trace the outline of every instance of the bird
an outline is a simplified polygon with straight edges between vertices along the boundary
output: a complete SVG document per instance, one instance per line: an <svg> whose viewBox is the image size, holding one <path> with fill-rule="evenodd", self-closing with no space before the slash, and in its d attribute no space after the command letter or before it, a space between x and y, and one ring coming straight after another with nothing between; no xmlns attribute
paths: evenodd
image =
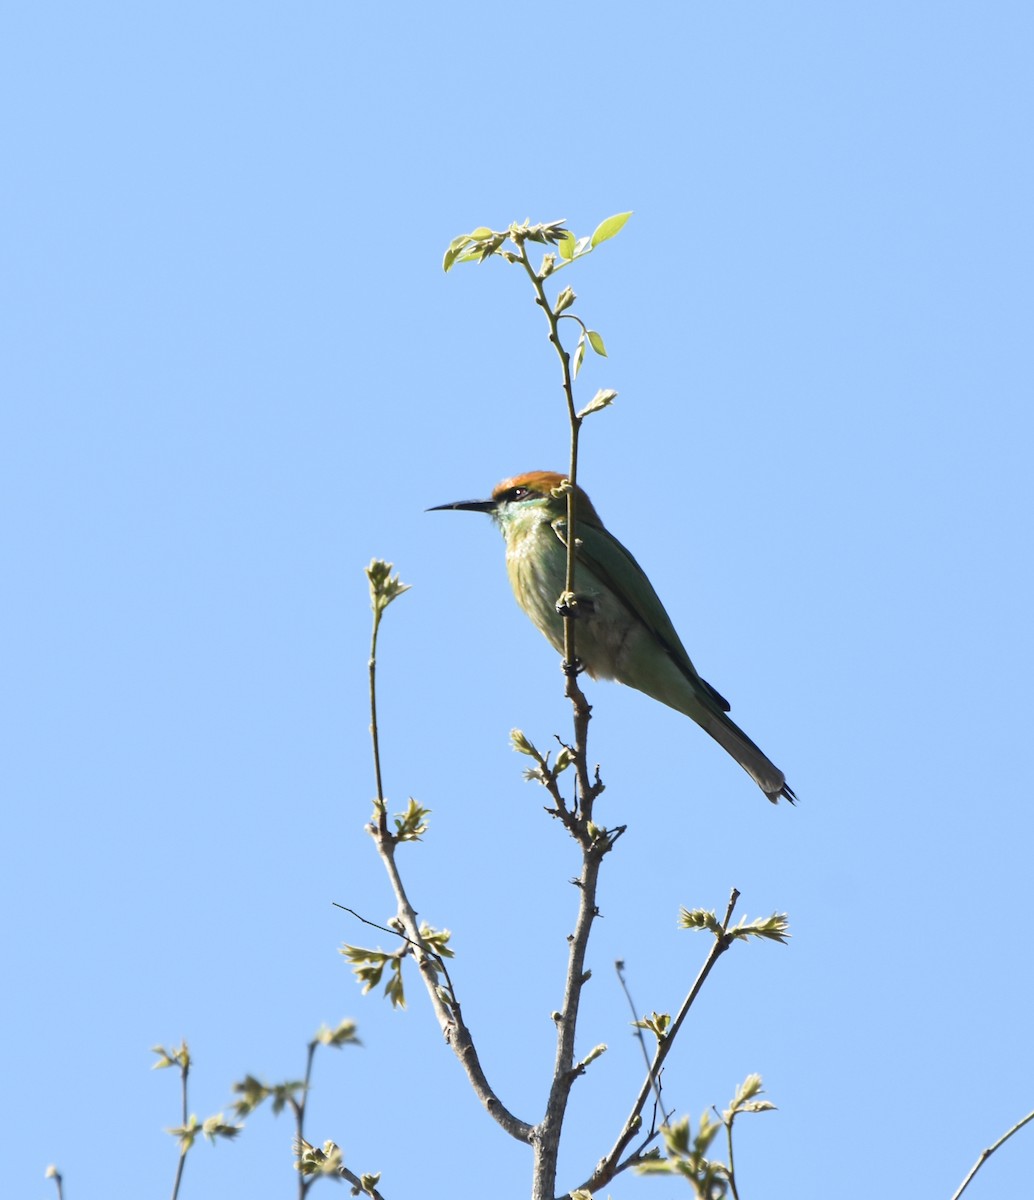
<svg viewBox="0 0 1034 1200"><path fill-rule="evenodd" d="M529 471L500 482L487 500L456 501L427 509L481 512L490 515L505 537L507 573L518 604L562 656L564 652L564 618L558 601L566 589L567 541L567 490L575 492L575 598L566 609L579 618L574 630L577 662L593 679L612 679L630 686L690 717L748 773L773 804L781 798L797 803L783 773L729 717L730 703L699 675L649 579L632 555L605 527L586 492L556 471Z"/></svg>

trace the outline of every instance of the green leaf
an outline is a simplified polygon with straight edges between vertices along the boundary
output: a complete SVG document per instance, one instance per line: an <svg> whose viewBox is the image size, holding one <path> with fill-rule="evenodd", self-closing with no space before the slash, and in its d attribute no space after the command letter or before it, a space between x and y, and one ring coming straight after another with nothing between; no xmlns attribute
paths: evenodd
<svg viewBox="0 0 1034 1200"><path fill-rule="evenodd" d="M594 330L587 330L586 335L593 350L600 356L606 357L607 355L603 340L600 334Z"/></svg>
<svg viewBox="0 0 1034 1200"><path fill-rule="evenodd" d="M562 238L557 241L557 245L558 251L562 259L569 262L574 256L575 252L576 240L573 234L569 230L565 230Z"/></svg>
<svg viewBox="0 0 1034 1200"><path fill-rule="evenodd" d="M492 238L494 236L494 231L487 227L482 226L477 228L468 235L468 239L472 241L479 241Z"/></svg>
<svg viewBox="0 0 1034 1200"><path fill-rule="evenodd" d="M633 212L629 211L609 217L598 225L591 236L590 245L594 248L604 241L614 237L623 227Z"/></svg>

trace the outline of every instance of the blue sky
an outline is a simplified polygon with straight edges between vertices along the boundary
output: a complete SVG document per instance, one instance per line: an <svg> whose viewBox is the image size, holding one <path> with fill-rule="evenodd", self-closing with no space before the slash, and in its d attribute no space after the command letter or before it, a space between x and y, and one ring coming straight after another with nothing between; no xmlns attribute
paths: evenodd
<svg viewBox="0 0 1034 1200"><path fill-rule="evenodd" d="M227 1108L234 1079L297 1077L316 1026L355 1017L364 1046L318 1056L307 1134L340 1141L354 1170L381 1170L384 1195L528 1195L528 1154L481 1113L415 985L406 1013L360 994L337 947L377 941L331 902L383 921L393 912L387 879L363 828L374 792L368 744L366 562L387 557L413 587L386 616L380 667L384 784L397 809L413 794L434 812L429 838L402 859L417 909L453 934L454 976L490 1078L513 1110L536 1121L544 1104L578 861L507 744L514 725L542 744L569 728L556 657L511 601L498 536L484 517L423 511L527 469L564 469L568 442L557 368L526 281L500 263L440 271L448 240L478 225L565 218L580 235L613 212L635 210L626 229L567 277L610 354L585 366L581 395L616 387L618 403L586 425L579 476L604 519L648 571L702 674L732 700L734 716L786 772L802 803L776 808L688 721L617 685L593 685L592 750L608 786L597 815L629 829L606 865L579 1046L609 1045L576 1090L560 1184L574 1187L614 1139L642 1074L612 962L623 958L638 1009L675 1011L707 948L675 925L679 905L721 908L735 885L743 914L790 913L791 944L737 947L721 961L668 1064L666 1100L695 1118L756 1070L779 1111L742 1122L736 1151L743 1197L950 1196L981 1149L1030 1109L1031 673L1032 100L1030 7L1019 3L657 4L639 13L606 3L506 16L464 2L436 10L338 4L38 4L0 16L2 264L3 868L5 1011L0 1192L49 1197L48 1162L64 1171L68 1199L171 1189L179 1092L171 1073L151 1073L150 1045L188 1039L195 1057L190 1107L201 1116ZM193 1151L183 1196L293 1195L289 1124L260 1111L237 1143ZM1034 1162L1029 1129L994 1156L966 1196L1020 1195ZM674 1183L620 1177L615 1199L679 1194Z"/></svg>

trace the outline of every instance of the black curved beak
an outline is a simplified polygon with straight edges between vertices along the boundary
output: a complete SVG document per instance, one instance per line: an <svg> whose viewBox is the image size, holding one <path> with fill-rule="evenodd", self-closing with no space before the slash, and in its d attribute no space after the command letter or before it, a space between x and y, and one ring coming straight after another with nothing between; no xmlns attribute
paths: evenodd
<svg viewBox="0 0 1034 1200"><path fill-rule="evenodd" d="M496 507L495 500L472 500L468 501L459 501L431 507L424 511L453 510L492 513Z"/></svg>

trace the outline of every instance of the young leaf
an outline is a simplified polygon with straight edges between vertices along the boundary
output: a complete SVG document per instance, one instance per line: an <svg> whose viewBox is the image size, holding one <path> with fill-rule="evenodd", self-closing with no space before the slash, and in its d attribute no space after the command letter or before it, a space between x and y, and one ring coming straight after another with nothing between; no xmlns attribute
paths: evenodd
<svg viewBox="0 0 1034 1200"><path fill-rule="evenodd" d="M685 929L706 929L716 935L720 935L722 931L714 911L699 909L689 910L680 908L679 927Z"/></svg>
<svg viewBox="0 0 1034 1200"><path fill-rule="evenodd" d="M527 737L520 729L514 728L510 733L511 748L518 752L533 757L537 757L537 752L534 746Z"/></svg>
<svg viewBox="0 0 1034 1200"><path fill-rule="evenodd" d="M579 337L575 352L572 358L572 376L576 380L584 359L585 347L585 336L583 332Z"/></svg>
<svg viewBox="0 0 1034 1200"><path fill-rule="evenodd" d="M580 419L592 413L600 410L610 405L616 397L618 393L611 389L600 389L589 403L577 415Z"/></svg>
<svg viewBox="0 0 1034 1200"><path fill-rule="evenodd" d="M775 941L785 944L790 936L787 915L775 913L767 918L759 918L749 922L744 918L739 921L736 926L729 930L729 937L736 939L745 939L752 936Z"/></svg>
<svg viewBox="0 0 1034 1200"><path fill-rule="evenodd" d="M587 330L586 332L589 342L596 354L605 357L607 356L603 340L600 334L594 330Z"/></svg>
<svg viewBox="0 0 1034 1200"><path fill-rule="evenodd" d="M593 248L616 235L622 228L632 214L631 211L609 217L598 225L591 236L590 243Z"/></svg>
<svg viewBox="0 0 1034 1200"><path fill-rule="evenodd" d="M568 230L565 230L562 238L557 241L557 245L558 251L562 259L569 261L574 257L576 242L574 235Z"/></svg>
<svg viewBox="0 0 1034 1200"><path fill-rule="evenodd" d="M554 307L554 313L559 314L569 307L574 303L576 296L571 287L565 287L558 295Z"/></svg>

